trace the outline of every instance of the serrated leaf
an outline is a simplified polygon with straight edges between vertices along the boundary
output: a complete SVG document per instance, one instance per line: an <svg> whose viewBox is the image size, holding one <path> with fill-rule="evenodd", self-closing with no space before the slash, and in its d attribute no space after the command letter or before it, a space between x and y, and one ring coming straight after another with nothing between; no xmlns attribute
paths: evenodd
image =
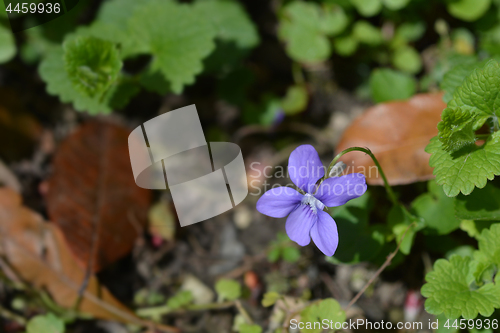
<svg viewBox="0 0 500 333"><path fill-rule="evenodd" d="M406 72L411 74L415 74L419 72L422 68L422 62L419 54L413 47L407 46L403 46L397 48L394 53L392 61L394 66L401 71Z"/></svg>
<svg viewBox="0 0 500 333"><path fill-rule="evenodd" d="M393 10L399 10L407 6L411 0L382 0L383 3L388 9Z"/></svg>
<svg viewBox="0 0 500 333"><path fill-rule="evenodd" d="M40 75L47 85L46 88L48 93L52 95L58 95L62 103L73 103L73 107L79 111L87 111L91 114L96 114L101 113L106 114L111 112L113 108L120 108L126 105L128 102L139 90L137 86L125 78L120 77L118 81L111 86L102 97L91 97L86 95L75 89L64 67L63 51L61 47L55 47L48 52L40 64L39 69Z"/></svg>
<svg viewBox="0 0 500 333"><path fill-rule="evenodd" d="M264 307L268 307L274 305L276 302L281 296L279 293L275 292L271 291L273 292L268 292L264 294L262 301L262 304Z"/></svg>
<svg viewBox="0 0 500 333"><path fill-rule="evenodd" d="M443 100L447 103L453 99L453 95L456 89L463 83L464 79L476 69L482 68L485 64L487 60L480 62L476 62L461 64L455 66L444 74L442 81L440 83L440 88L445 91L445 96L444 94Z"/></svg>
<svg viewBox="0 0 500 333"><path fill-rule="evenodd" d="M65 42L63 46L64 54L65 69L75 89L82 92L90 97L99 97L103 95L116 80L121 69L122 65L116 46L111 42L93 37L79 37Z"/></svg>
<svg viewBox="0 0 500 333"><path fill-rule="evenodd" d="M216 283L215 288L220 300L227 300L231 301L237 299L241 296L241 286L237 281L229 279L221 279Z"/></svg>
<svg viewBox="0 0 500 333"><path fill-rule="evenodd" d="M128 22L129 30L134 40L140 42L139 49L146 50L154 56L151 66L152 71L160 71L171 84L171 88L174 93L181 93L185 85L193 83L196 75L203 70L202 60L212 52L215 46L214 41L216 31L212 24L203 16L199 12L192 9L191 5L178 3L170 1L151 1L142 5L139 9L135 10L133 15Z"/></svg>
<svg viewBox="0 0 500 333"><path fill-rule="evenodd" d="M380 29L372 25L368 21L360 20L355 23L353 27L352 36L357 39L358 42L366 44L371 46L375 46L380 45L383 41L382 33Z"/></svg>
<svg viewBox="0 0 500 333"><path fill-rule="evenodd" d="M494 309L500 307L500 287L499 282L486 284L474 290L469 287L471 280L470 267L471 259L467 257L463 257L456 255L451 257L449 261L444 259L440 259L435 262L433 271L426 275L426 283L421 290L423 296L428 298L425 303L425 307L426 311L434 315L438 315L444 312L445 316L449 318L457 318L461 316L466 319L473 319L477 317L478 313L487 317L493 313Z"/></svg>
<svg viewBox="0 0 500 333"><path fill-rule="evenodd" d="M26 327L27 333L39 333L43 332L52 333L65 333L65 326L63 321L51 313L44 315L39 315L31 319L28 323Z"/></svg>
<svg viewBox="0 0 500 333"><path fill-rule="evenodd" d="M475 187L482 188L486 186L487 180L493 179L495 175L500 175L500 132L494 132L481 147L475 145L466 147L455 153L451 154L446 151L437 137L433 138L426 148L426 152L431 153L429 165L434 168L434 174L439 185L443 185L443 189L447 196L455 196L460 193L467 195L471 193Z"/></svg>
<svg viewBox="0 0 500 333"><path fill-rule="evenodd" d="M73 103L76 110L83 111L87 111L92 114L103 113L110 113L111 109L104 101L86 96L75 89L64 67L63 51L61 47L58 47L51 50L42 61L40 64L39 71L40 75L47 85L46 88L49 94L58 95L61 101L67 103Z"/></svg>
<svg viewBox="0 0 500 333"><path fill-rule="evenodd" d="M441 186L437 185L435 181L429 181L428 186L428 192L421 195L414 200L411 205L412 208L418 216L424 219L426 228L429 228L434 233L445 235L459 228L461 221L455 217L454 200L446 196Z"/></svg>
<svg viewBox="0 0 500 333"><path fill-rule="evenodd" d="M179 292L172 297L168 299L167 304L168 307L173 310L181 308L189 304L193 301L193 296L191 292L186 290Z"/></svg>
<svg viewBox="0 0 500 333"><path fill-rule="evenodd" d="M288 88L287 93L281 101L281 107L285 113L291 115L304 111L307 106L308 101L309 97L307 90L304 86L300 85L295 85Z"/></svg>
<svg viewBox="0 0 500 333"><path fill-rule="evenodd" d="M4 63L9 61L15 56L16 52L16 46L13 34L8 28L0 24L0 63Z"/></svg>
<svg viewBox="0 0 500 333"><path fill-rule="evenodd" d="M448 7L447 7L450 14L455 17L465 21L474 21L478 19L486 13L489 8L491 4L491 0L458 0L449 2Z"/></svg>
<svg viewBox="0 0 500 333"><path fill-rule="evenodd" d="M382 3L381 0L350 0L351 3L362 16L369 17L373 16L377 14L381 11L382 7Z"/></svg>
<svg viewBox="0 0 500 333"><path fill-rule="evenodd" d="M375 69L370 76L370 90L373 100L377 103L394 100L402 100L410 98L416 92L416 82L413 77L403 73L389 69Z"/></svg>
<svg viewBox="0 0 500 333"><path fill-rule="evenodd" d="M480 189L475 189L471 194L466 196L459 194L455 200L455 210L457 218L468 220L500 220L500 178L496 178L492 181L488 182L484 188Z"/></svg>
<svg viewBox="0 0 500 333"><path fill-rule="evenodd" d="M495 60L489 60L482 69L475 69L470 75L466 77L461 86L456 89L453 96L453 100L449 103L448 107L461 107L471 111L476 116L475 129L481 127L488 118L493 117L498 124L497 116L500 116L500 99L498 99L498 87L500 84L500 64Z"/></svg>
<svg viewBox="0 0 500 333"><path fill-rule="evenodd" d="M308 306L301 311L301 323L304 328L299 330L303 333L319 333L323 331L323 328L313 327L311 326L316 322L321 322L326 319L334 328L336 323L342 324L345 320L346 316L339 303L335 300L331 298L328 298Z"/></svg>
<svg viewBox="0 0 500 333"><path fill-rule="evenodd" d="M206 16L214 26L217 32L217 37L223 41L234 42L240 48L245 49L255 47L259 42L259 37L255 26L248 16L242 5L235 1L225 0L207 0L203 1L197 1L193 9L197 10L200 16Z"/></svg>
<svg viewBox="0 0 500 333"><path fill-rule="evenodd" d="M500 224L497 223L492 225L489 229L484 229L478 238L478 246L479 250L474 253L474 263L471 267L473 268L473 273L477 283L480 285L495 282L493 281L500 265L500 242L497 241L500 239Z"/></svg>
<svg viewBox="0 0 500 333"><path fill-rule="evenodd" d="M443 146L443 149L448 152L455 152L465 147L474 145L476 140L474 128L475 119L475 115L460 108L446 108L442 114L442 121L438 123L438 128L439 132L438 136Z"/></svg>

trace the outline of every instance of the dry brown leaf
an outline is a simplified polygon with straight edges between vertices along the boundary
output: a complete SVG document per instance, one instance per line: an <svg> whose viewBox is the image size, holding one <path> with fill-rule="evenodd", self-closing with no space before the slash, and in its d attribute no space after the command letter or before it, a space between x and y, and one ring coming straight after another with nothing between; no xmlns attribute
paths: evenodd
<svg viewBox="0 0 500 333"><path fill-rule="evenodd" d="M438 134L437 125L440 120L441 114L446 105L442 100L442 93L418 94L407 101L398 101L380 104L368 109L349 126L344 133L336 149L338 153L347 148L356 146L369 148L377 158L391 185L400 185L427 180L433 178L432 169L428 164L430 155L424 151L430 139ZM350 152L340 159L347 164L347 173L357 172L364 173L370 185L383 185L382 179L379 175L371 158L362 152Z"/></svg>
<svg viewBox="0 0 500 333"><path fill-rule="evenodd" d="M50 219L59 226L72 250L85 267L91 266L93 273L129 253L146 222L146 217L150 201L150 191L138 187L135 183L131 167L128 149L128 135L130 131L124 128L104 122L89 122L78 129L63 142L55 155L53 173L48 185L47 206Z"/></svg>
<svg viewBox="0 0 500 333"><path fill-rule="evenodd" d="M55 225L44 222L41 216L21 205L21 197L15 191L5 188L0 188L0 252L20 278L41 290L47 290L56 302L67 309L73 307L78 297L78 292L85 276L85 270L78 265L65 242L62 234ZM144 325L143 321L138 318L126 307L113 297L107 289L100 286L96 278L91 276L81 302L80 310L97 318Z"/></svg>

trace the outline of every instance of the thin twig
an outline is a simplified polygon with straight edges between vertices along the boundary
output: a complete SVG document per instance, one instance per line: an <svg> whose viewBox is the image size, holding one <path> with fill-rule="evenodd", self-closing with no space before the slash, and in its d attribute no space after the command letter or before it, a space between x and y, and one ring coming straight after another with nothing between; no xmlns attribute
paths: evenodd
<svg viewBox="0 0 500 333"><path fill-rule="evenodd" d="M391 264L392 260L396 255L399 251L401 245L407 233L410 228L411 227L415 225L415 223L412 223L407 227L398 244L395 250L388 256L386 260L383 264L357 294L349 303L344 310L346 311L363 295L366 290L383 271L385 268Z"/></svg>
<svg viewBox="0 0 500 333"><path fill-rule="evenodd" d="M252 325L254 323L252 319L246 310L241 303L240 300L235 300L235 305L239 312L244 318L248 324Z"/></svg>

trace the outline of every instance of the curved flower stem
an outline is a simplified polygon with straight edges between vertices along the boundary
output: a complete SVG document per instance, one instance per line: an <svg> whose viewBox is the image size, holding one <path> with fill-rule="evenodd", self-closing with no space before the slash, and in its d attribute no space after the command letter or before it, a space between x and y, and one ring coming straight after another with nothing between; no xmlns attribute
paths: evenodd
<svg viewBox="0 0 500 333"><path fill-rule="evenodd" d="M374 162L379 171L382 178L384 182L384 185L390 200L395 205L400 205L395 194L392 189L388 182L384 172L380 165L378 161L370 149L366 148L358 147L351 147L344 150L337 155L332 161L329 165L324 177L321 179L320 184L328 177L332 169L340 158L347 153L354 151L358 151L363 152L370 156Z"/></svg>

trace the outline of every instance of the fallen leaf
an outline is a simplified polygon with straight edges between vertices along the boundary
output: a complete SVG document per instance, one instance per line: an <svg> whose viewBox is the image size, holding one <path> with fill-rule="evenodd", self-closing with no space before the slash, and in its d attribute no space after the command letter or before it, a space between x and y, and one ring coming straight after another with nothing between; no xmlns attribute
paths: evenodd
<svg viewBox="0 0 500 333"><path fill-rule="evenodd" d="M128 130L113 124L93 121L83 125L67 138L61 145L54 157L53 174L49 181L48 192L46 199L50 220L60 227L71 249L85 267L91 267L91 272L96 272L111 263L129 253L146 222L147 213L150 202L150 191L138 187L135 183L131 167L128 149Z"/></svg>
<svg viewBox="0 0 500 333"><path fill-rule="evenodd" d="M391 185L401 185L434 178L432 173L433 169L429 165L429 154L424 151L431 138L438 134L437 125L441 118L441 114L446 105L442 100L443 93L429 93L416 95L407 101L398 101L380 104L368 109L349 126L344 133L336 149L337 153L347 148L356 146L369 148L377 158ZM369 185L383 185L383 181L375 165L369 156L360 152L350 152L340 159L348 165L345 173L359 172L365 174Z"/></svg>
<svg viewBox="0 0 500 333"><path fill-rule="evenodd" d="M21 279L29 283L39 290L46 290L58 304L66 308L73 308L78 298L78 293L85 276L85 271L74 259L59 229L53 224L44 222L40 215L21 205L21 196L11 189L0 188L0 252ZM100 285L95 277L91 275L80 305L80 310L97 318L144 325L143 321L138 318L126 307L113 297L109 291Z"/></svg>

